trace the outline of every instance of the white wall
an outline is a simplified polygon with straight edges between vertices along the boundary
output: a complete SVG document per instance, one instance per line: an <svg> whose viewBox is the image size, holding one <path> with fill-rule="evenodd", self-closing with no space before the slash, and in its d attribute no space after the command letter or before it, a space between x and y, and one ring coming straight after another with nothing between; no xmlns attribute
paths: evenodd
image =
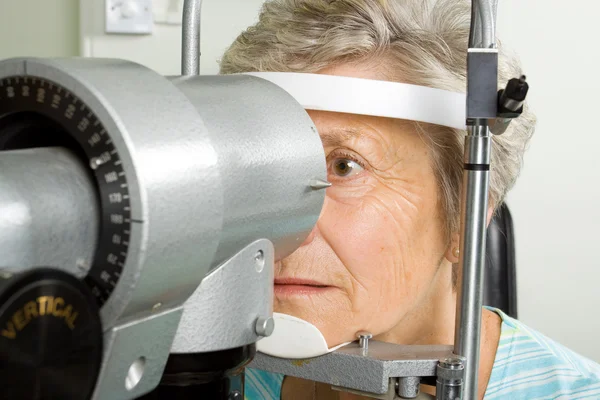
<svg viewBox="0 0 600 400"><path fill-rule="evenodd" d="M600 320L597 316L600 305L600 259L597 254L600 247L600 136L594 122L598 112L600 84L597 78L600 57L598 49L597 16L600 11L600 3L586 0L573 0L566 2L555 0L502 0L499 5L498 34L520 54L531 86L530 102L539 119L538 128L525 159L526 164L521 177L509 198L516 224L517 244L519 312L521 320L579 352L600 362Z"/></svg>
<svg viewBox="0 0 600 400"><path fill-rule="evenodd" d="M0 59L19 56L62 57L75 56L79 54L79 27L78 20L79 0L0 0Z"/></svg>
<svg viewBox="0 0 600 400"><path fill-rule="evenodd" d="M163 75L179 75L181 71L181 26L155 24L153 33L149 35L125 35L105 34L104 29L104 1L98 0L81 0L82 27L81 54L86 56L120 58L134 61L152 68ZM217 60L243 29L257 20L259 10L264 0L204 0L202 4L201 31L201 57L200 70L201 74L218 74L218 67Z"/></svg>
<svg viewBox="0 0 600 400"><path fill-rule="evenodd" d="M600 319L596 317L600 302L600 262L598 257L600 218L600 158L596 156L600 145L600 135L594 125L600 81L595 80L600 59L597 43L596 20L600 12L600 3L584 0L571 0L568 4L557 0L502 0L499 9L498 34L504 41L520 53L531 86L530 101L539 119L537 132L531 144L521 178L508 200L514 216L517 238L518 285L520 320L600 363ZM75 53L77 25L74 0L0 0L0 58L15 55L70 55ZM157 26L152 36L107 35L103 33L103 0L82 0L82 55L131 59L151 67L164 74L177 74L180 69L180 27ZM255 21L262 0L203 0L201 73L212 74L218 71L216 60L241 30Z"/></svg>

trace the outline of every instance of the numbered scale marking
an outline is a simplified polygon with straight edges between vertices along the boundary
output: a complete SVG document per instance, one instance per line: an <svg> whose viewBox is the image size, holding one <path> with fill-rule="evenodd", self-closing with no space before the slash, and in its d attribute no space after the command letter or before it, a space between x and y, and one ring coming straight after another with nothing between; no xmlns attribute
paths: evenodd
<svg viewBox="0 0 600 400"><path fill-rule="evenodd" d="M126 260L131 227L130 204L126 175L117 151L105 129L94 113L84 103L68 90L53 82L35 77L16 76L8 78L0 79L0 126L4 119L16 116L21 113L35 113L50 119L56 123L80 145L80 154L85 154L87 163L92 171L100 198L101 216L99 238L92 265L85 280L100 305L104 304L116 286Z"/></svg>

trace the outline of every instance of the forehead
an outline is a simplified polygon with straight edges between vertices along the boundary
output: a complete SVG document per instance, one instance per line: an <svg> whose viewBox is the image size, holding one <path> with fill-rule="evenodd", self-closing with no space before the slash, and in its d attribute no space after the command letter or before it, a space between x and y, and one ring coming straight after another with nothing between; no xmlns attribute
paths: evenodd
<svg viewBox="0 0 600 400"><path fill-rule="evenodd" d="M431 173L430 154L430 149L423 137L414 126L412 121L407 121L387 118L319 111L309 111L321 138L326 154L331 154L337 150L347 151L357 155L372 168L372 172L377 176L392 179L396 179L401 176L407 179L425 179L425 175Z"/></svg>
<svg viewBox="0 0 600 400"><path fill-rule="evenodd" d="M349 143L372 142L378 142L382 144L397 146L418 137L417 133L410 121L379 117L321 111L307 110L316 126L324 146L341 146Z"/></svg>

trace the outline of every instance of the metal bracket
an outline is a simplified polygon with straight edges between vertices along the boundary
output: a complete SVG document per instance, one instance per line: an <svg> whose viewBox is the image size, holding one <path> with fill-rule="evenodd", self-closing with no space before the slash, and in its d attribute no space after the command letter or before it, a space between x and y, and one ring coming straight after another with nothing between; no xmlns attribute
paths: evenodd
<svg viewBox="0 0 600 400"><path fill-rule="evenodd" d="M332 386L332 390L341 391L380 400L402 400L406 399L417 400L430 400L435 399L435 396L425 393L419 391L419 384L420 378L416 377L408 378L396 378L390 379L389 386L387 393L381 395L370 393L334 386ZM403 388L403 384L407 383L411 381L410 385L412 394L406 395L408 393L402 393ZM412 388L415 379L417 383L416 389Z"/></svg>
<svg viewBox="0 0 600 400"><path fill-rule="evenodd" d="M396 384L394 379L390 379L389 384L388 391L383 394L377 394L355 390L349 389L344 387L336 386L332 386L332 389L337 391L349 393L367 397L372 399L383 400L393 400L397 399L396 394Z"/></svg>
<svg viewBox="0 0 600 400"><path fill-rule="evenodd" d="M420 377L404 377L402 378L396 378L390 379L387 393L381 395L354 390L349 389L336 386L332 386L333 390L346 392L379 400L402 400L406 399L419 400L430 400L435 399L435 396L426 393L420 392Z"/></svg>
<svg viewBox="0 0 600 400"><path fill-rule="evenodd" d="M124 400L136 398L153 390L160 382L169 354L172 342L174 337L183 311L183 306L173 309L143 317L139 320L127 322L112 328L109 332L105 333L105 356L92 400Z"/></svg>
<svg viewBox="0 0 600 400"><path fill-rule="evenodd" d="M385 395L389 393L391 380L395 382L394 378L415 377L432 377L437 375L437 368L439 360L452 356L452 346L446 345L429 345L407 346L370 340L367 353L355 342L323 356L302 360L281 359L258 353L249 367L328 384L346 391L355 391L365 393L372 397L376 395Z"/></svg>
<svg viewBox="0 0 600 400"><path fill-rule="evenodd" d="M468 49L467 60L467 119L489 119L496 118L498 105L497 100L498 49L477 49Z"/></svg>
<svg viewBox="0 0 600 400"><path fill-rule="evenodd" d="M215 351L243 346L257 341L263 336L269 336L273 330L272 313L272 303L274 252L273 244L268 239L260 239L245 247L204 278L200 285L184 305L184 312L171 349L171 353L197 353Z"/></svg>

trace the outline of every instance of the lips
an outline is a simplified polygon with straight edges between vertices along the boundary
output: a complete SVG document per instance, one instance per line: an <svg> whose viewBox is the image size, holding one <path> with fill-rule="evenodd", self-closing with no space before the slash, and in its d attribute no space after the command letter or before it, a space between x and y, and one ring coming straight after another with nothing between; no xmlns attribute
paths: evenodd
<svg viewBox="0 0 600 400"><path fill-rule="evenodd" d="M330 286L316 281L311 280L294 278L276 278L274 281L275 285L293 285L306 286L321 287L325 287Z"/></svg>
<svg viewBox="0 0 600 400"><path fill-rule="evenodd" d="M320 282L311 280L295 278L279 278L275 280L274 291L276 296L280 297L303 296L309 296L321 294L335 288Z"/></svg>

